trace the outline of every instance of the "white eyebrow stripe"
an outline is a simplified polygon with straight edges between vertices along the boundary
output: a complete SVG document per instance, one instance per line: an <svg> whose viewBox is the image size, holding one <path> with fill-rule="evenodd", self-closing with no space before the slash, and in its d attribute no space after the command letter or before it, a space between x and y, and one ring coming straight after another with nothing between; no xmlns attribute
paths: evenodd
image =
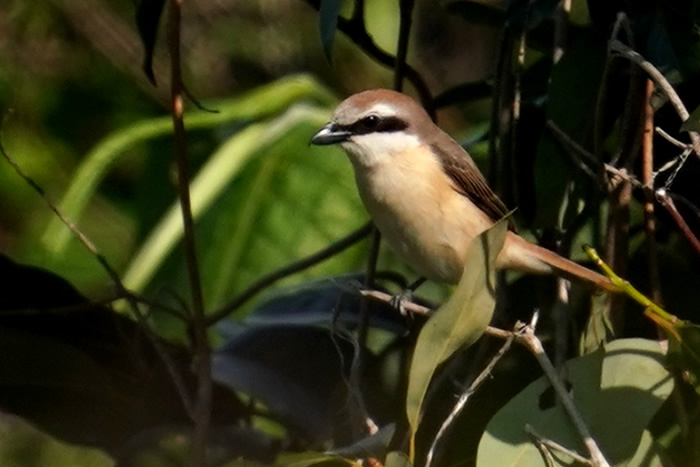
<svg viewBox="0 0 700 467"><path fill-rule="evenodd" d="M383 117L392 117L396 115L396 111L394 107L390 105L383 103L378 103L371 107L368 113L375 113Z"/></svg>

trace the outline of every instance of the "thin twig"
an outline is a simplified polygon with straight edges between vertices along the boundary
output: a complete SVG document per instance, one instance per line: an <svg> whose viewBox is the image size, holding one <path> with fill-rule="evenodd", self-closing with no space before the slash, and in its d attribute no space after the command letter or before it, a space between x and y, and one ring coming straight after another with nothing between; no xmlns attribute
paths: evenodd
<svg viewBox="0 0 700 467"><path fill-rule="evenodd" d="M183 117L184 113L180 54L181 9L183 0L171 0L168 8L169 28L169 47L171 63L171 110L174 132L174 154L177 170L178 192L184 228L183 244L193 310L192 311L191 331L193 342L193 351L196 358L197 392L195 407L193 454L193 465L203 467L207 465L207 446L212 400L211 351L209 346L199 270L196 254L194 223L191 208L189 166Z"/></svg>
<svg viewBox="0 0 700 467"><path fill-rule="evenodd" d="M700 255L700 242L677 209L673 200L664 188L656 190L656 198L660 203L669 213L677 225L681 232L698 253Z"/></svg>
<svg viewBox="0 0 700 467"><path fill-rule="evenodd" d="M546 127L550 130L557 141L565 148L575 164L580 168L595 181L599 181L599 177L588 167L587 162L594 165L598 166L595 156L576 142L551 120L546 122ZM610 164L604 163L602 167L604 171L614 176L638 189L646 189L646 187L625 169L620 169ZM611 183L612 186L607 188L614 188L618 183Z"/></svg>
<svg viewBox="0 0 700 467"><path fill-rule="evenodd" d="M390 304L394 297L387 293L376 290L360 290L359 292L361 296L369 297L378 301ZM431 315L434 311L430 308L421 305L410 301L404 301L403 304L406 311L417 314L427 316ZM489 326L485 330L484 334L502 339L506 339L513 333L501 329Z"/></svg>
<svg viewBox="0 0 700 467"><path fill-rule="evenodd" d="M380 48L365 28L363 19L354 16L349 19L338 17L338 29L346 35L367 54L381 64L390 67L394 68L396 64L396 57L388 53ZM432 101L432 95L427 84L420 74L410 65L406 64L404 69L406 78L412 83L419 95L422 104L430 116L434 119L435 115L435 111ZM320 5L320 0L306 0L309 4L318 10Z"/></svg>
<svg viewBox="0 0 700 467"><path fill-rule="evenodd" d="M609 464L595 441L592 437L583 419L579 413L573 401L566 388L559 377L554 367L545 352L541 342L534 332L533 326L529 325L522 325L520 331L515 333L515 337L516 341L527 348L537 360L558 396L563 408L569 417L582 440L586 446L591 457L591 465L598 467L609 467Z"/></svg>
<svg viewBox="0 0 700 467"><path fill-rule="evenodd" d="M660 136L667 140L670 143L681 149L686 149L692 145L685 143L675 138L668 133L660 127L656 127L655 132Z"/></svg>
<svg viewBox="0 0 700 467"><path fill-rule="evenodd" d="M570 449L569 449L554 441L543 437L531 425L525 424L525 433L538 445L538 448L544 448L545 452L551 456L550 450L560 452L570 457L575 461L587 465L591 465L591 461L583 456Z"/></svg>
<svg viewBox="0 0 700 467"><path fill-rule="evenodd" d="M689 156L693 151L692 147L687 147L679 156L669 163L664 165L655 172L654 177L663 172L669 169L675 165L675 169L673 171L668 177L664 183L664 188L669 189L672 185L680 171L684 166Z"/></svg>
<svg viewBox="0 0 700 467"><path fill-rule="evenodd" d="M568 34L569 18L571 7L571 0L562 0L556 8L554 18L555 25L554 32L554 40L553 63L555 64L559 62L565 52Z"/></svg>
<svg viewBox="0 0 700 467"><path fill-rule="evenodd" d="M364 427L368 427L366 421L371 419L370 418L360 389L367 359L367 344L369 332L370 320L370 312L368 300L361 300L360 303L357 342L357 351L352 363L350 374L350 386L356 390L350 392L349 396L353 397L357 411L360 415L363 421ZM381 236L377 229L373 227L370 242L367 264L365 270L364 287L367 288L373 287L376 273Z"/></svg>
<svg viewBox="0 0 700 467"><path fill-rule="evenodd" d="M530 429L531 427L528 423L525 426L525 432L528 436L536 448L539 452L546 467L556 467L555 461L551 451L545 444L541 438L533 434Z"/></svg>
<svg viewBox="0 0 700 467"><path fill-rule="evenodd" d="M673 87L664 76L651 62L647 61L644 57L621 42L617 40L612 40L609 45L610 50L619 54L635 63L647 73L651 78L665 93L682 121L685 121L691 116ZM697 156L700 157L700 135L694 131L689 131L693 148Z"/></svg>
<svg viewBox="0 0 700 467"><path fill-rule="evenodd" d="M140 309L135 295L130 292L124 285L116 271L88 237L70 220L62 213L53 201L49 199L45 192L10 156L6 151L0 135L0 153L20 177L40 196L47 206L78 240L92 255L109 276L117 290L117 294L126 299L136 320L143 328L150 343L165 366L171 378L185 410L189 415L193 414L192 402L183 379L170 356L162 345L150 330L148 323Z"/></svg>
<svg viewBox="0 0 700 467"><path fill-rule="evenodd" d="M460 413L461 413L469 399L486 380L490 377L495 366L510 348L515 337L511 334L481 373L477 377L472 383L460 396L449 415L444 421L437 433L433 439L429 450L426 457L425 467L430 467L438 444L442 439L449 428Z"/></svg>
<svg viewBox="0 0 700 467"><path fill-rule="evenodd" d="M398 39L396 61L394 68L394 90L398 91L402 91L405 72L409 41L412 22L412 16L415 0L400 0L399 5L400 11L399 38Z"/></svg>
<svg viewBox="0 0 700 467"><path fill-rule="evenodd" d="M351 17L352 21L364 21L364 11L365 1L363 0L355 0L353 12Z"/></svg>
<svg viewBox="0 0 700 467"><path fill-rule="evenodd" d="M352 246L369 235L373 228L371 223L368 223L325 248L307 257L288 265L261 278L250 286L230 302L207 316L207 325L211 325L225 318L231 313L244 304L258 293L269 286L282 279L311 267L343 251Z"/></svg>

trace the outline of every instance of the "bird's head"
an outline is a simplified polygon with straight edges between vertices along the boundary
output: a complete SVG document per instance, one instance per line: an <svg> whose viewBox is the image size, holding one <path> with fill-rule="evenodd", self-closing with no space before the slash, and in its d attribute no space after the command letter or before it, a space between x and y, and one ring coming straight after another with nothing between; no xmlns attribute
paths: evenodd
<svg viewBox="0 0 700 467"><path fill-rule="evenodd" d="M431 119L422 107L410 97L394 91L382 89L361 92L346 99L337 107L330 122L318 131L311 139L311 143L317 145L339 144L348 154L355 165L370 167L383 163L405 151L413 149L424 143L423 138L425 131L433 126Z"/></svg>

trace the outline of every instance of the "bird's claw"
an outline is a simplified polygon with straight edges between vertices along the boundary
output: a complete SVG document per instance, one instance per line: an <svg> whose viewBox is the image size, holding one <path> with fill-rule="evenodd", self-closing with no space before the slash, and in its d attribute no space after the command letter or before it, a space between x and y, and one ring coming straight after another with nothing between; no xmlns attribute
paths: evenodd
<svg viewBox="0 0 700 467"><path fill-rule="evenodd" d="M399 311L402 316L408 316L409 313L404 304L407 302L412 302L414 294L414 290L408 288L401 291L400 293L393 296L390 301L390 305L395 309Z"/></svg>

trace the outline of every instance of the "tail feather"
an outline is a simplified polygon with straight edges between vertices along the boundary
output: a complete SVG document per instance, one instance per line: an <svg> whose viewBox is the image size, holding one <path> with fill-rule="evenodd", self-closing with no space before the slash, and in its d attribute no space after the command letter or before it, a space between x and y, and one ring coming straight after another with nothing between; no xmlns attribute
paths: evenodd
<svg viewBox="0 0 700 467"><path fill-rule="evenodd" d="M566 278L589 283L599 288L612 292L619 292L620 290L609 278L563 257L554 252L529 242L516 234L509 232L506 240L506 244L498 259L503 266L536 274L554 273Z"/></svg>

